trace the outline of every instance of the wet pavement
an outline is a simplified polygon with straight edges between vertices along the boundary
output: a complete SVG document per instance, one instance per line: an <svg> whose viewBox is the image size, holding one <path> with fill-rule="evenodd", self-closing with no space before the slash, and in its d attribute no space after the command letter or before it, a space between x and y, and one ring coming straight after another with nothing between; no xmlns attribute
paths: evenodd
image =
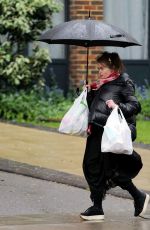
<svg viewBox="0 0 150 230"><path fill-rule="evenodd" d="M132 200L120 198L109 195L108 194L104 202L103 206L105 214L105 221L84 221L79 218L79 213L91 205L89 198L89 191L86 190L65 185L46 181L20 175L10 174L11 173L0 172L0 229L22 230L58 230L71 229L86 230L111 230L109 229L116 230L118 227L122 230L150 230L150 219L145 219L138 217L139 218L133 216L134 209ZM150 204L147 213L148 218L150 215Z"/></svg>
<svg viewBox="0 0 150 230"><path fill-rule="evenodd" d="M46 215L42 216L42 215L22 216L18 216L11 218L5 218L3 219L3 223L1 223L0 228L2 230L10 230L8 229L17 230L35 230L33 229L40 230L65 230L63 229L71 230L75 229L82 230L114 230L118 229L125 230L149 230L150 228L150 221L148 220L131 218L129 219L125 217L123 218L118 217L110 219L106 219L105 221L92 221L88 222L80 220L78 217L74 216L53 214L54 215Z"/></svg>

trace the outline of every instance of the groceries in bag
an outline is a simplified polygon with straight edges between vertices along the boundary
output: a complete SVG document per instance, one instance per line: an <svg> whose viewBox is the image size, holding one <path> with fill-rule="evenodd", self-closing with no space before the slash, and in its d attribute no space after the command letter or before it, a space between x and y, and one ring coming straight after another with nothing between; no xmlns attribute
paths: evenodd
<svg viewBox="0 0 150 230"><path fill-rule="evenodd" d="M102 136L101 145L101 151L104 152L110 152L118 154L124 154L131 155L133 151L133 148L131 135L131 131L128 125L120 108L119 109L117 105L112 111L110 115L107 120L106 124L104 127L104 131Z"/></svg>
<svg viewBox="0 0 150 230"><path fill-rule="evenodd" d="M68 134L77 135L85 134L87 130L88 122L88 117L89 111L87 101L87 88L85 88L81 94L75 100L73 104L69 110L64 116L60 124L59 128L59 132Z"/></svg>

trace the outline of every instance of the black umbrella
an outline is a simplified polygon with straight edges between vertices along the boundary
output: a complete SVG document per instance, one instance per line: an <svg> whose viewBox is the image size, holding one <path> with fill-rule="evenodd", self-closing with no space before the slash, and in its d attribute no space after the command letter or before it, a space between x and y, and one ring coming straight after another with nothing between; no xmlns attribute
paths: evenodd
<svg viewBox="0 0 150 230"><path fill-rule="evenodd" d="M140 46L140 44L133 38L127 33L125 32L121 29L115 26L106 23L102 21L95 20L91 20L89 15L89 19L81 20L74 20L62 23L47 31L40 36L39 41L45 42L51 44L65 44L82 46L87 47L87 66L86 83L88 80L88 63L89 47L96 46L112 46L121 47L136 46L134 45Z"/></svg>

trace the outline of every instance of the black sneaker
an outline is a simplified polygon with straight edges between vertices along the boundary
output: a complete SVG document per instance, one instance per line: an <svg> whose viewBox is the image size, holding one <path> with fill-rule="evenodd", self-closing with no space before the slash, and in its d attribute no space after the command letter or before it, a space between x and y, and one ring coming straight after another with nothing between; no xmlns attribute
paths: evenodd
<svg viewBox="0 0 150 230"><path fill-rule="evenodd" d="M103 208L95 207L97 206L93 206L89 208L84 212L80 214L80 217L85 220L104 220L104 213L102 209Z"/></svg>
<svg viewBox="0 0 150 230"><path fill-rule="evenodd" d="M135 211L134 216L143 216L146 211L149 201L150 197L148 194L141 192L141 194L139 198L134 201Z"/></svg>

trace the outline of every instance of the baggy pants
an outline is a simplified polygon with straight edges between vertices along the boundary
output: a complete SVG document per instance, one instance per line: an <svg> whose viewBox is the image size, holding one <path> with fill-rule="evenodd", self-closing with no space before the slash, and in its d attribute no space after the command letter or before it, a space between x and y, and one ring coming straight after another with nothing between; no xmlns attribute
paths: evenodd
<svg viewBox="0 0 150 230"><path fill-rule="evenodd" d="M131 189L132 180L138 173L142 167L142 162L140 156L134 152L133 156L128 156L123 154L103 153L101 151L101 139L103 131L103 128L97 128L95 132L88 136L86 146L83 162L83 172L89 186L91 194L91 200L96 204L100 204L105 195L107 190L112 187L119 186L126 190Z"/></svg>

